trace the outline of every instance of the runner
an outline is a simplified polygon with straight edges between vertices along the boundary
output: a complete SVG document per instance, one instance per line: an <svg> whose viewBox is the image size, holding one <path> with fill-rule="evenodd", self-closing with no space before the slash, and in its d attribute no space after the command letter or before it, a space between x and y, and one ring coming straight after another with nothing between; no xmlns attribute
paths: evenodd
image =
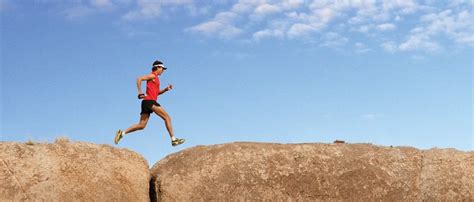
<svg viewBox="0 0 474 202"><path fill-rule="evenodd" d="M181 144L185 142L185 139L179 139L174 136L173 129L171 123L171 118L161 105L157 102L158 96L172 89L174 86L170 85L160 91L160 85L159 76L167 69L161 61L158 60L153 63L152 71L150 74L139 77L137 81L138 99L143 99L141 105L141 113L140 120L138 124L134 124L124 131L120 129L116 132L114 141L116 145L126 134L136 131L144 129L146 126L150 116L150 114L154 112L156 114L164 120L166 127L171 139L172 146L176 146ZM141 85L142 81L147 81L146 86L146 94L142 93Z"/></svg>

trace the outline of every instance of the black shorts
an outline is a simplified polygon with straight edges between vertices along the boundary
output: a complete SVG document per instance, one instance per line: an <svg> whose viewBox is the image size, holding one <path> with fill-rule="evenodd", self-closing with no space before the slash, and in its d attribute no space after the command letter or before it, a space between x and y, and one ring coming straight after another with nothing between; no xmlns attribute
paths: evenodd
<svg viewBox="0 0 474 202"><path fill-rule="evenodd" d="M153 113L152 107L155 106L161 107L159 106L161 105L154 100L143 100L141 104L141 113L139 114L148 114Z"/></svg>

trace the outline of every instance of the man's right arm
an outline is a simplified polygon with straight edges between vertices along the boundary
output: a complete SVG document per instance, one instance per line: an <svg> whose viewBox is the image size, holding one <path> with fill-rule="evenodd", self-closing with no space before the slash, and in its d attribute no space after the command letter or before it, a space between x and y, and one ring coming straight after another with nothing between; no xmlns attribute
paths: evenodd
<svg viewBox="0 0 474 202"><path fill-rule="evenodd" d="M136 82L137 86L138 94L143 94L141 87L141 82L144 81L151 80L155 78L155 75L153 74L148 74L150 75L146 75L139 77L138 77Z"/></svg>

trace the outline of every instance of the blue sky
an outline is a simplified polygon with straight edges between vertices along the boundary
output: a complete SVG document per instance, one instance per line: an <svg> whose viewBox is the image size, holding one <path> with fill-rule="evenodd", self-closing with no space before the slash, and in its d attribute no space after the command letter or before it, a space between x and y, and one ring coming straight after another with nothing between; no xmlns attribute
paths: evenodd
<svg viewBox="0 0 474 202"><path fill-rule="evenodd" d="M74 141L83 141L112 145L115 131L120 128L124 129L139 120L140 102L136 97L135 79L139 76L149 73L152 62L159 58L169 68L161 77L162 85L172 83L175 89L159 97L159 102L171 115L176 136L186 138L187 144L176 148L171 147L163 122L153 115L146 129L125 137L118 147L128 148L143 154L151 165L168 154L188 147L238 141L252 141L286 143L318 142L329 143L337 139L353 143L369 143L388 146L411 146L423 149L435 147L474 150L474 139L472 133L472 77L474 36L473 1L416 1L346 0L332 1L288 0L274 1L266 0L214 1L172 0L40 0L24 1L0 0L1 28L1 141L23 141L52 142L55 138L65 136Z"/></svg>

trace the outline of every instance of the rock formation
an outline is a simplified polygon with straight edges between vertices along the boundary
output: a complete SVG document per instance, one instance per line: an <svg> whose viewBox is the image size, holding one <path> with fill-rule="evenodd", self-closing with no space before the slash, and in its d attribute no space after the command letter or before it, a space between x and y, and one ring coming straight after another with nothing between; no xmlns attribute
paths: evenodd
<svg viewBox="0 0 474 202"><path fill-rule="evenodd" d="M152 187L157 195L151 201L191 201L259 199L282 200L294 199L315 200L376 200L381 199L390 201L437 200L474 200L474 152L463 152L452 149L442 149L420 150L408 147L383 147L366 144L279 144L257 143L232 143L210 146L198 146L168 156L155 164L151 170L152 176Z"/></svg>
<svg viewBox="0 0 474 202"><path fill-rule="evenodd" d="M149 181L150 177L148 163L140 154L124 149L119 149L106 145L99 145L81 142L71 143L65 139L54 144L16 143L8 142L0 142L0 201L129 201L149 201Z"/></svg>
<svg viewBox="0 0 474 202"><path fill-rule="evenodd" d="M71 143L67 140L60 140L53 144L0 142L0 201L154 201L265 200L291 201L300 199L304 201L331 200L345 200L368 201L378 200L397 201L474 201L474 152L463 152L452 149L440 149L420 150L409 147L384 147L367 144L345 144L342 140L334 144L313 143L309 144L282 144L241 142L207 146L197 146L169 155L154 165L150 172L147 161L139 154L125 149L120 149L107 145L99 145L81 142Z"/></svg>

